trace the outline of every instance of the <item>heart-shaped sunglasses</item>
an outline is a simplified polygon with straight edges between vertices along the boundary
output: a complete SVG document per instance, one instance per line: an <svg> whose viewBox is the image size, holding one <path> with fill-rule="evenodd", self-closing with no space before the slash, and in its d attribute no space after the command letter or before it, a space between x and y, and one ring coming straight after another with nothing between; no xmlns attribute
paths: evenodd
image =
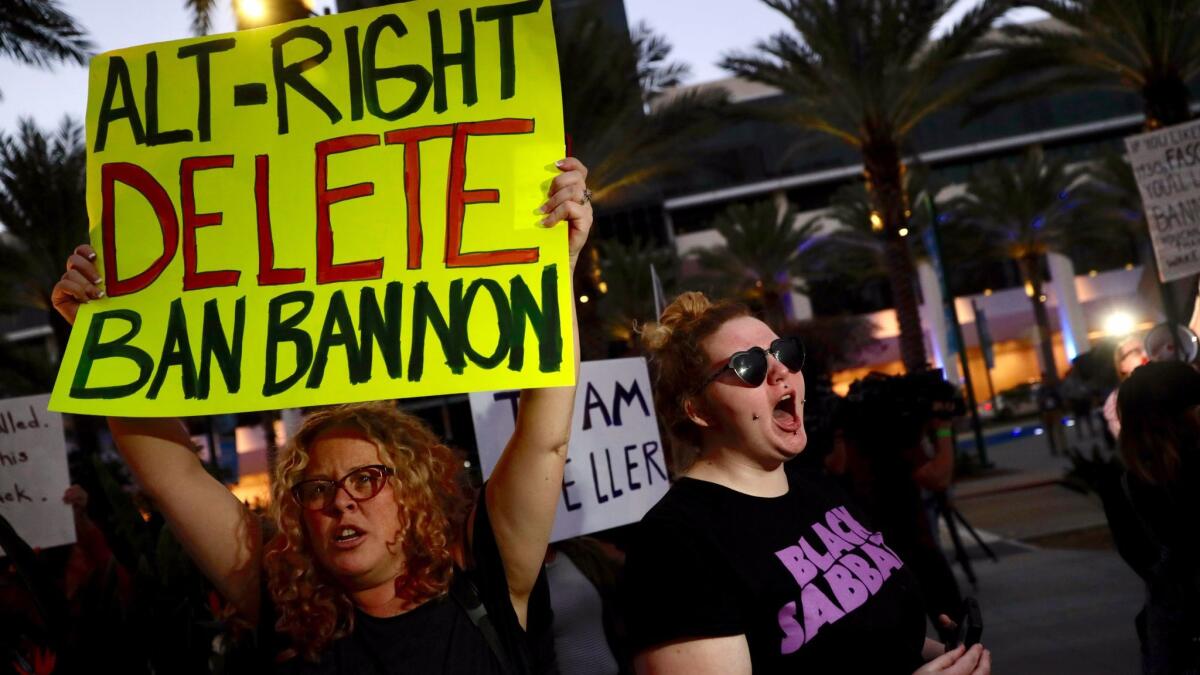
<svg viewBox="0 0 1200 675"><path fill-rule="evenodd" d="M732 354L725 365L706 379L697 391L702 390L728 370L732 370L741 381L751 387L759 387L765 380L769 369L768 354L774 357L792 373L800 372L805 362L805 350L802 342L797 337L783 337L774 340L766 350L757 346Z"/></svg>

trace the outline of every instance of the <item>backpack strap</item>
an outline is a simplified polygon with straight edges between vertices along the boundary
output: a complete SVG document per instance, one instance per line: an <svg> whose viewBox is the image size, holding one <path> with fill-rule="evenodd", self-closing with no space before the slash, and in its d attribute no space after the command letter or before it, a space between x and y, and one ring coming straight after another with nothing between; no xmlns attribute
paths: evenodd
<svg viewBox="0 0 1200 675"><path fill-rule="evenodd" d="M500 664L502 672L506 675L515 675L511 662L495 627L479 595L478 588L464 571L456 567L449 588L449 594L465 613L471 622L479 629L488 645Z"/></svg>

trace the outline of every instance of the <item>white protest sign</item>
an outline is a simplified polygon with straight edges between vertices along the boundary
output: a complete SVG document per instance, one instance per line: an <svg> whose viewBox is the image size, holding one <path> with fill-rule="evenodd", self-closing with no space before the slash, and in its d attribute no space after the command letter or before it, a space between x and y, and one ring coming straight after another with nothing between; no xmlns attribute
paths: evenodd
<svg viewBox="0 0 1200 675"><path fill-rule="evenodd" d="M0 513L32 548L45 548L74 543L75 534L72 510L61 500L69 484L65 439L61 415L48 411L49 394L0 400Z"/></svg>
<svg viewBox="0 0 1200 675"><path fill-rule="evenodd" d="M1200 120L1126 138L1125 143L1142 198L1161 280L1165 282L1200 273Z"/></svg>
<svg viewBox="0 0 1200 675"><path fill-rule="evenodd" d="M551 541L558 541L638 521L666 492L669 486L667 468L654 411L651 386L645 360L640 358L582 362L567 463ZM490 475L514 429L519 391L473 393L469 394L482 471L485 478Z"/></svg>

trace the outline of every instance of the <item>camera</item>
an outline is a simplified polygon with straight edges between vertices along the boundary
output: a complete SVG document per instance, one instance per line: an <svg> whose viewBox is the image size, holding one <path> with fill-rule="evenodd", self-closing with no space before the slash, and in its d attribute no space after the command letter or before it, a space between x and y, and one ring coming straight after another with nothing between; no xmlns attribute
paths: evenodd
<svg viewBox="0 0 1200 675"><path fill-rule="evenodd" d="M929 369L902 375L892 376L874 372L852 384L846 399L847 407L860 414L880 418L896 418L921 424L933 418L947 420L966 414L966 402L958 390L945 380L942 369Z"/></svg>

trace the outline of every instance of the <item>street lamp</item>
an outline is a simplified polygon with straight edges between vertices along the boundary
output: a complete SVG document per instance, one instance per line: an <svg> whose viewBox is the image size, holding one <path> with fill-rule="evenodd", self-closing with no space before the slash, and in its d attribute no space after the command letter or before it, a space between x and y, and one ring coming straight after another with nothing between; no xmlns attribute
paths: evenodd
<svg viewBox="0 0 1200 675"><path fill-rule="evenodd" d="M1104 320L1103 325L1104 332L1109 336L1118 337L1126 336L1133 332L1136 326L1135 318L1127 312L1118 310L1108 315Z"/></svg>
<svg viewBox="0 0 1200 675"><path fill-rule="evenodd" d="M251 24L261 24L267 16L267 7L264 0L238 0L235 6L239 23L244 22Z"/></svg>
<svg viewBox="0 0 1200 675"><path fill-rule="evenodd" d="M234 0L234 7L238 29L242 30L307 18L315 15L312 10L313 0Z"/></svg>

